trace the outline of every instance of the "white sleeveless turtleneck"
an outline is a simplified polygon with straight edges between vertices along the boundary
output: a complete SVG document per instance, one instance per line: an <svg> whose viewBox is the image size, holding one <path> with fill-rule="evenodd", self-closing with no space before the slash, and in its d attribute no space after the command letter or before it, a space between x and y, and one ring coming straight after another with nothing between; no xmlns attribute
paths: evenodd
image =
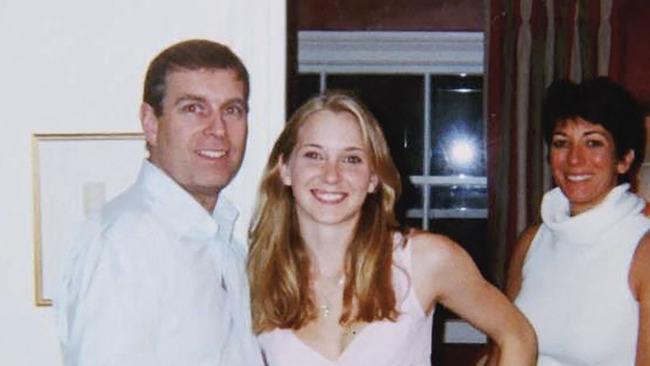
<svg viewBox="0 0 650 366"><path fill-rule="evenodd" d="M598 206L576 216L570 216L569 203L558 187L550 191L544 197L541 211L543 223L534 238L526 257L522 273L522 286L515 303L531 321L537 333L539 345L539 357L538 366L574 365L605 366L634 366L638 328L638 303L631 292L628 279L631 262L636 248L641 238L650 228L650 221L641 213L646 202L629 191L629 184L623 184L614 188Z"/></svg>

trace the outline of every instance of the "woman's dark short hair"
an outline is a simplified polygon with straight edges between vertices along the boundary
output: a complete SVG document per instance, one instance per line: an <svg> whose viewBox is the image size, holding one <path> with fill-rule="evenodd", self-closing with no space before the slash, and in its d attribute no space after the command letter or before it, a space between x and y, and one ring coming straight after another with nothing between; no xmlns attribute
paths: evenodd
<svg viewBox="0 0 650 366"><path fill-rule="evenodd" d="M219 43L207 40L193 39L177 43L165 49L154 58L149 65L146 75L144 84L143 101L153 108L157 116L162 115L162 102L164 98L166 89L166 77L170 72L180 70L195 70L204 69L208 70L229 69L234 71L238 79L244 83L244 96L248 101L249 91L249 74L242 61L226 46Z"/></svg>
<svg viewBox="0 0 650 366"><path fill-rule="evenodd" d="M542 119L545 142L550 146L554 130L558 124L570 119L579 118L591 123L600 125L612 135L614 141L617 159L621 160L629 150L634 151L634 159L628 172L624 175L619 177L619 182L633 182L644 156L645 148L645 133L644 112L641 106L630 93L618 84L605 77L598 77L586 80L578 84L565 80L558 80L552 83L547 90L543 103L543 112Z"/></svg>

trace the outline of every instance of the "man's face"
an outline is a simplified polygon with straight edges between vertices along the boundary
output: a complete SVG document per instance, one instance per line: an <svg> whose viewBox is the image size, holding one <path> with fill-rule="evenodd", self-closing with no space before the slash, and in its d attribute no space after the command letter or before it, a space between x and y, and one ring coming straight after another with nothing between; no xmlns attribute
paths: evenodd
<svg viewBox="0 0 650 366"><path fill-rule="evenodd" d="M163 170L196 199L209 211L213 209L219 191L228 184L240 167L245 149L247 132L247 102L244 95L244 84L237 77L236 73L229 69L172 70L166 77L166 90L162 105L162 115L156 116L152 107L145 103L141 110L141 118L146 139L150 147L150 161Z"/></svg>

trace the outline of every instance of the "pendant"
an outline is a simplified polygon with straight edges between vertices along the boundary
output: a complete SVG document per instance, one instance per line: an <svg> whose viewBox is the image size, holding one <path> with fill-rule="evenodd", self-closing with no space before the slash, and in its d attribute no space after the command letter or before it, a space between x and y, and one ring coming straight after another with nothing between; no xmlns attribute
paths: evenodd
<svg viewBox="0 0 650 366"><path fill-rule="evenodd" d="M324 303L326 304L321 304L319 307L323 314L323 317L326 318L329 316L330 312L330 306L329 302Z"/></svg>
<svg viewBox="0 0 650 366"><path fill-rule="evenodd" d="M319 296L325 303L318 305L318 309L321 311L323 318L327 318L330 314L332 309L332 305L330 301L330 297L338 292L343 286L345 282L345 276L341 276L337 281L336 286L333 290L326 292ZM312 281L312 289L315 283Z"/></svg>

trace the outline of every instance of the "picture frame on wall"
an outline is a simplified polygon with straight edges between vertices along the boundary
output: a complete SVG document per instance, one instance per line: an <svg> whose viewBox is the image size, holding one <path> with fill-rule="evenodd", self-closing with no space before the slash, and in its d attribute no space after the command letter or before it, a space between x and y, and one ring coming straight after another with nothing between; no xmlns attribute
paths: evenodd
<svg viewBox="0 0 650 366"><path fill-rule="evenodd" d="M143 160L147 155L143 133L72 133L56 134L38 133L32 134L31 143L32 149L33 189L35 302L36 306L51 306L65 255L69 250L79 227L85 217L99 210L102 205L123 191L135 181Z"/></svg>

